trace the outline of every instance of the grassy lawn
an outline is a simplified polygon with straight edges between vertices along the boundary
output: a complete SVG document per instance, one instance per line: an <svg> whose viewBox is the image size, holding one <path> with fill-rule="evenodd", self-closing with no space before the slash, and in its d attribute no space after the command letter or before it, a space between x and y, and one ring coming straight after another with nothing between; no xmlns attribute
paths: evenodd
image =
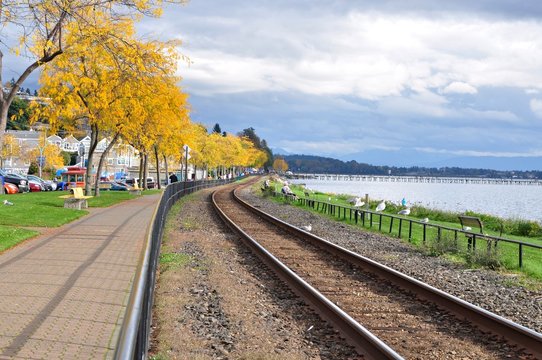
<svg viewBox="0 0 542 360"><path fill-rule="evenodd" d="M373 214L371 220L371 215L367 213L363 222L360 216L355 222L355 212L348 209L339 211L339 206L352 208L348 201L352 196L343 194L339 195L316 192L311 194L308 198L336 205L335 212L331 213L329 204L324 210L321 204L318 209L305 206L298 202L288 201L281 197L273 199L280 202L288 202L294 206L298 206L323 215L370 231L383 233L400 238L413 244L429 254L437 256L444 256L474 268L482 266L521 273L532 279L542 280L542 250L523 246L522 253L523 268L519 268L519 245L502 241L498 243L496 248L492 243L489 247L486 239L476 238L476 251L468 251L468 241L465 234L443 229L439 235L437 228L430 225L438 225L455 229L461 229L458 219L456 222L434 220L438 215L431 216L431 210L423 209L423 216L429 217L430 221L425 227L425 238L424 236L424 224L413 223L410 230L410 220L420 221L421 217L406 216L400 221L396 218L392 221L390 217ZM542 239L538 237L525 237L506 234L502 234L504 238L533 244L542 245ZM305 197L304 188L294 185L290 185L291 190L300 197ZM499 232L484 228L484 234L499 236ZM396 215L397 207L390 206L392 211L383 215ZM370 209L374 209L378 201L370 203ZM455 218L458 216L453 214L447 218ZM276 184L271 184L273 190ZM402 230L399 235L399 226ZM280 192L280 186L276 187Z"/></svg>
<svg viewBox="0 0 542 360"><path fill-rule="evenodd" d="M37 231L26 229L23 227L57 227L77 219L88 213L89 211L64 208L64 199L58 197L69 193L65 191L56 191L52 192L45 192L29 193L10 195L0 195L0 252L26 239L39 234ZM99 197L95 197L88 199L89 207L107 207L123 201L137 197L126 192L116 191L101 191ZM14 204L12 205L3 205L4 199Z"/></svg>
<svg viewBox="0 0 542 360"><path fill-rule="evenodd" d="M33 230L29 230L20 228L5 226L0 226L0 253L9 248L19 243L24 240L39 234L39 232Z"/></svg>

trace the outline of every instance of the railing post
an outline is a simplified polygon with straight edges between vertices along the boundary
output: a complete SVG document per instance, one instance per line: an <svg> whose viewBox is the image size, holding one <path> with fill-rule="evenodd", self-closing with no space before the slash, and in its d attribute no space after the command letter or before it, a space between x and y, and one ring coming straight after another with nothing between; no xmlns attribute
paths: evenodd
<svg viewBox="0 0 542 360"><path fill-rule="evenodd" d="M423 227L423 244L427 243L426 242L426 228L427 226L424 222Z"/></svg>
<svg viewBox="0 0 542 360"><path fill-rule="evenodd" d="M521 270L523 267L523 244L520 243L519 246L519 266Z"/></svg>

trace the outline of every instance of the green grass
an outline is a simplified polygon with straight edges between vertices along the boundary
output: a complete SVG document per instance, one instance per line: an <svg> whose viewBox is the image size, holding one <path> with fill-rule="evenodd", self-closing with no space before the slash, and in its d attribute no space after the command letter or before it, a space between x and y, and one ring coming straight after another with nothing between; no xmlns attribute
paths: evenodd
<svg viewBox="0 0 542 360"><path fill-rule="evenodd" d="M167 270L179 268L190 262L192 257L190 255L182 253L161 253L160 256L160 271L163 272L167 271Z"/></svg>
<svg viewBox="0 0 542 360"><path fill-rule="evenodd" d="M342 209L338 214L338 206L351 207L348 200L354 196L343 194L327 194L319 192L310 193L310 199L337 205L334 215L331 213L329 204L325 210L320 205L318 210L308 207L309 210L323 215L358 227L362 227L368 231L385 233L411 243L430 255L443 256L471 267L485 267L517 272L534 279L542 280L542 250L523 246L523 267L519 268L519 245L500 241L495 249L492 243L488 252L488 240L481 238L476 238L476 251L467 249L468 242L465 234L443 229L439 235L437 228L430 225L438 225L460 230L461 228L456 214L419 207L411 207L411 214L402 221L395 219L391 225L391 218L377 214L371 215L366 213L364 225L360 218L355 222L354 210L351 217L348 209L345 215ZM505 220L485 215L480 215L485 225L484 234L499 236L501 225ZM535 244L542 245L542 239L503 233L502 237L509 239ZM424 242L424 224L412 223L412 230L409 229L409 220L420 220L425 217L431 219L429 224L425 227L425 240ZM387 204L385 215L396 215L401 208L393 204ZM304 197L304 188L294 185L289 187L300 197ZM293 205L308 208L298 202L292 202L281 197L273 199L279 202L287 202ZM374 209L379 201L372 201L369 209ZM401 221L401 232L399 235L399 225ZM270 187L275 190L275 184ZM486 226L493 222L493 226ZM505 232L508 226L504 226ZM476 216L480 214L469 214ZM411 234L409 239L409 230Z"/></svg>
<svg viewBox="0 0 542 360"><path fill-rule="evenodd" d="M46 192L28 193L9 195L0 195L0 251L7 249L24 240L39 234L37 231L26 229L23 227L57 227L78 219L88 213L89 211L64 208L64 199L58 197L69 193L65 191L55 191L53 192ZM89 207L107 207L126 200L137 197L126 192L102 191L99 197L95 197L88 199ZM14 204L10 206L2 204L6 200Z"/></svg>
<svg viewBox="0 0 542 360"><path fill-rule="evenodd" d="M28 238L35 236L39 234L39 232L32 230L7 226L0 226L0 253L3 251L12 247Z"/></svg>

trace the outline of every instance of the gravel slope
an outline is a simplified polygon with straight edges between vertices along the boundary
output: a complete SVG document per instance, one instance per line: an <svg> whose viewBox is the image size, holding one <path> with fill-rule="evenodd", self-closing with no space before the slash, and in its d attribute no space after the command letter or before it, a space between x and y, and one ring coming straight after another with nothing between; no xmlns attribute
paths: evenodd
<svg viewBox="0 0 542 360"><path fill-rule="evenodd" d="M542 333L542 291L532 291L517 285L517 277L483 269L467 269L441 258L426 255L398 239L365 231L359 228L328 219L300 208L288 205L275 203L251 192L250 188L245 188L241 193L242 198L264 211L292 224L300 226L312 223L312 233L360 254L391 267L442 290L534 330Z"/></svg>

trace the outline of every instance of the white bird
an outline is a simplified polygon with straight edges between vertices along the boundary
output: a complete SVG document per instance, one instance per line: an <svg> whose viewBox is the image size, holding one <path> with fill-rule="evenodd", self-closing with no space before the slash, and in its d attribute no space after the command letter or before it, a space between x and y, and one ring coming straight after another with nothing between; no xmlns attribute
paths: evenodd
<svg viewBox="0 0 542 360"><path fill-rule="evenodd" d="M384 200L378 204L375 210L377 212L383 211L385 209L386 205Z"/></svg>
<svg viewBox="0 0 542 360"><path fill-rule="evenodd" d="M356 200L356 204L355 202L354 207L361 207L366 204L364 203L366 202L361 201L360 197L359 199L358 197Z"/></svg>
<svg viewBox="0 0 542 360"><path fill-rule="evenodd" d="M465 231L471 231L472 229L472 228L468 226L464 226L463 229Z"/></svg>
<svg viewBox="0 0 542 360"><path fill-rule="evenodd" d="M7 199L3 201L4 206L5 205L9 205L9 206L13 205L13 203L9 201Z"/></svg>
<svg viewBox="0 0 542 360"><path fill-rule="evenodd" d="M406 207L408 208L402 210L397 213L400 215L409 215L410 213L410 208Z"/></svg>
<svg viewBox="0 0 542 360"><path fill-rule="evenodd" d="M428 223L429 221L429 219L427 217L423 219L420 221L423 223Z"/></svg>
<svg viewBox="0 0 542 360"><path fill-rule="evenodd" d="M312 226L310 223L309 225L303 226L301 226L301 230L302 229L309 232L312 230Z"/></svg>

